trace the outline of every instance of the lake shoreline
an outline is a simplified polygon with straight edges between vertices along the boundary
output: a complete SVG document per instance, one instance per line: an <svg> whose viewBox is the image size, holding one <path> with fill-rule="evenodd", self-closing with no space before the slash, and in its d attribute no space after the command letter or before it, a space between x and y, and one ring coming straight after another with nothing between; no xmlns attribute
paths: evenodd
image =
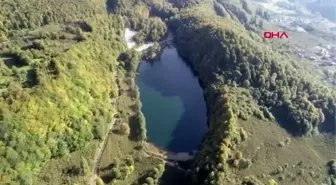
<svg viewBox="0 0 336 185"><path fill-rule="evenodd" d="M172 41L173 37L170 32L164 40L164 45L159 57L154 62L143 60L139 63L137 76L135 78L140 95L140 100L142 104L142 111L145 116L146 122L147 136L152 144L158 148L171 154L169 156L194 154L202 140L207 128L207 124L206 105L203 94L204 94L198 78L190 67L180 56ZM136 32L126 28L125 37L129 49L136 47L130 37L135 35ZM154 106L157 115L164 116L171 115L163 119L151 114L153 110L149 110ZM194 131L187 133L188 127L195 127ZM163 128L175 123L176 125L169 128ZM177 89L187 92L187 94L177 91ZM182 80L175 77L181 75ZM154 122L159 122L160 125L154 124ZM155 85L156 81L160 84ZM146 48L141 46L137 48ZM152 72L144 72L149 70ZM159 81L153 79L160 79Z"/></svg>

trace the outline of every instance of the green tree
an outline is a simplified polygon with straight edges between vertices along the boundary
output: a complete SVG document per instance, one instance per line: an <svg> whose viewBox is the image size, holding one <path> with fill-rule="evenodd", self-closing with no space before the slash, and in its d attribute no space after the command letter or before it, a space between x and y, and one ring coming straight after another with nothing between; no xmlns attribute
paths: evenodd
<svg viewBox="0 0 336 185"><path fill-rule="evenodd" d="M145 118L142 112L141 112L137 114L137 121L139 129L138 137L139 141L140 139L141 141L146 139L146 123Z"/></svg>
<svg viewBox="0 0 336 185"><path fill-rule="evenodd" d="M91 170L88 164L86 159L83 157L82 157L80 165L81 167L80 166L83 175L86 176L88 176L91 172Z"/></svg>
<svg viewBox="0 0 336 185"><path fill-rule="evenodd" d="M100 178L102 177L98 177L97 180L97 181L96 185L105 185L104 181Z"/></svg>
<svg viewBox="0 0 336 185"><path fill-rule="evenodd" d="M125 161L127 166L133 166L134 165L134 161L132 157L133 156L127 155Z"/></svg>
<svg viewBox="0 0 336 185"><path fill-rule="evenodd" d="M113 168L111 172L111 175L113 179L121 179L122 178L122 174L118 168Z"/></svg>
<svg viewBox="0 0 336 185"><path fill-rule="evenodd" d="M135 72L137 70L139 59L140 61L140 57L137 51L133 50L129 50L123 53L119 56L119 61L121 61L125 69L130 72Z"/></svg>

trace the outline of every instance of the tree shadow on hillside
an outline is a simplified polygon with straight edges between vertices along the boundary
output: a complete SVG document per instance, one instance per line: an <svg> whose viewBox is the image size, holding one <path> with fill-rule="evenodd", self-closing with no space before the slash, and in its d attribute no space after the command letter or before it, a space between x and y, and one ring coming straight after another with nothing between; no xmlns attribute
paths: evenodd
<svg viewBox="0 0 336 185"><path fill-rule="evenodd" d="M165 170L162 176L161 176L159 185L189 185L190 183L188 180L184 171L180 170L175 167L170 166L166 164L165 166Z"/></svg>
<svg viewBox="0 0 336 185"><path fill-rule="evenodd" d="M113 180L113 178L112 174L106 174L102 176L101 175L101 179L105 182L104 183L108 184L109 183Z"/></svg>
<svg viewBox="0 0 336 185"><path fill-rule="evenodd" d="M139 179L138 177L137 181L132 183L132 185L140 185L146 183L146 179L148 176L148 174L146 174L142 175Z"/></svg>
<svg viewBox="0 0 336 185"><path fill-rule="evenodd" d="M129 139L133 141L137 141L138 139L138 137L140 133L139 134L139 129L136 129L139 127L138 124L137 120L136 115L133 115L129 117L129 122L130 130Z"/></svg>
<svg viewBox="0 0 336 185"><path fill-rule="evenodd" d="M184 171L181 170L175 167L170 166L166 164L165 167L165 169L161 177L160 177L158 185L189 185L190 183L188 181ZM136 182L132 183L132 185L137 185L146 183L146 178L150 176L146 173L147 174L142 175Z"/></svg>
<svg viewBox="0 0 336 185"><path fill-rule="evenodd" d="M304 135L298 125L294 125L296 124L288 118L288 114L285 106L281 106L283 107L274 108L272 111L273 116L274 116L277 123L283 128L291 135L295 137L299 137Z"/></svg>
<svg viewBox="0 0 336 185"><path fill-rule="evenodd" d="M325 122L320 125L319 127L319 131L323 133L329 133L335 135L336 135L336 118L331 116L326 116L325 118Z"/></svg>

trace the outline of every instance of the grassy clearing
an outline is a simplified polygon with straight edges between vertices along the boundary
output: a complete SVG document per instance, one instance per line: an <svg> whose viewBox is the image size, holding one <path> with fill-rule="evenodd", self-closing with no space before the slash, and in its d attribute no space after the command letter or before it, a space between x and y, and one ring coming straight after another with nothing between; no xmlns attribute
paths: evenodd
<svg viewBox="0 0 336 185"><path fill-rule="evenodd" d="M96 152L99 147L99 140L92 140L83 150L74 152L66 156L59 158L50 160L49 162L45 164L40 173L35 177L34 184L39 185L44 185L67 184L88 184L91 175L77 175L72 173L81 168L81 161L83 156L86 159L91 170L93 170L95 164L95 160Z"/></svg>
<svg viewBox="0 0 336 185"><path fill-rule="evenodd" d="M310 137L304 137L300 138L289 135L286 130L280 127L276 123L259 120L253 118L248 121L240 121L240 125L246 130L249 136L247 140L239 145L238 150L242 151L244 157L252 159L253 163L250 168L243 170L237 170L236 173L242 176L253 175L257 177L265 183L272 179L276 179L281 184L292 184L299 185L320 184L325 180L327 173L326 163L334 157L335 146L331 138L326 135L318 135Z"/></svg>

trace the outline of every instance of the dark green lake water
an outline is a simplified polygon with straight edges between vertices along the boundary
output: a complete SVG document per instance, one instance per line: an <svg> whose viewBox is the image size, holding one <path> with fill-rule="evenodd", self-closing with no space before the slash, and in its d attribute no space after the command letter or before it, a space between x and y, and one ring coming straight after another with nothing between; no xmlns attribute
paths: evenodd
<svg viewBox="0 0 336 185"><path fill-rule="evenodd" d="M152 143L173 152L191 152L196 149L202 138L207 128L206 105L203 96L203 91L199 83L197 78L192 71L179 56L174 47L166 47L163 51L160 60L150 63L143 60L139 67L139 75L137 79L137 84L140 91L140 99L142 103L142 111L146 119L147 135Z"/></svg>

